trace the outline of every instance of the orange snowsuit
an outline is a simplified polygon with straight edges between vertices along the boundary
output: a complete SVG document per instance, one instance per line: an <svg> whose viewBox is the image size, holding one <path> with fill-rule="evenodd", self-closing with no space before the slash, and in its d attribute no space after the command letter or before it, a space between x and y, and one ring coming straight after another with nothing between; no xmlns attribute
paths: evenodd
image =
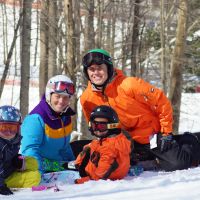
<svg viewBox="0 0 200 200"><path fill-rule="evenodd" d="M89 144L84 146L84 149L89 148L90 150L90 158L85 168L85 172L86 172L88 176L87 180L92 179L92 180L107 179L115 180L124 178L127 174L130 166L130 164L131 142L123 135L125 134L120 133L120 134L111 136L100 140L95 139ZM83 161L84 157L84 150L78 156L75 162L76 166L80 166Z"/></svg>
<svg viewBox="0 0 200 200"><path fill-rule="evenodd" d="M141 79L136 77L127 77L123 75L122 71L116 69L117 74L112 81L108 83L103 93L93 88L90 82L88 82L88 86L81 96L80 100L85 117L89 122L89 117L91 112L96 106L103 105L108 105L112 107L117 113L119 117L122 128L129 132L133 139L139 143L144 144L149 143L149 138L152 134L160 132L165 134L172 133L173 114L172 107L170 102L165 95L163 91L155 87Z"/></svg>

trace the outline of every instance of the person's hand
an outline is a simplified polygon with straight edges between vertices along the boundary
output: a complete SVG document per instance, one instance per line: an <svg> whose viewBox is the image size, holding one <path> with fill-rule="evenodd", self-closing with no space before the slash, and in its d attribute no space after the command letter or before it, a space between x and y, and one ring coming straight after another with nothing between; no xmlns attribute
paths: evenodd
<svg viewBox="0 0 200 200"><path fill-rule="evenodd" d="M6 185L2 185L1 187L0 185L0 194L3 195L12 195L13 193Z"/></svg>
<svg viewBox="0 0 200 200"><path fill-rule="evenodd" d="M19 154L13 158L12 161L13 166L17 169L21 171L24 171L25 169L25 157Z"/></svg>
<svg viewBox="0 0 200 200"><path fill-rule="evenodd" d="M85 176L87 177L78 178L80 179L75 179L75 184L82 184L90 180L91 180L89 176Z"/></svg>
<svg viewBox="0 0 200 200"><path fill-rule="evenodd" d="M173 137L172 134L168 134L170 135L162 135L160 139L160 143L161 141L160 146L160 151L163 152L169 150L171 148L172 144Z"/></svg>

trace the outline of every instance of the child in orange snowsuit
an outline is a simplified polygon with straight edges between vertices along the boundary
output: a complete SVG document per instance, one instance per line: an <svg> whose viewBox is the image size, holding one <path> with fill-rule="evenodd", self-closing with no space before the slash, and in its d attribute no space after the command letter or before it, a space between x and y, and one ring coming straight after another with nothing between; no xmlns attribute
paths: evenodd
<svg viewBox="0 0 200 200"><path fill-rule="evenodd" d="M116 113L112 108L108 106L103 105L101 106L97 106L92 112L90 116L89 129L92 135L95 135L97 138L83 148L83 150L78 156L75 162L75 164L79 171L81 177L80 179L76 179L75 183L79 184L85 182L89 180L109 179L113 180L120 179L124 178L127 174L130 166L130 161L131 143L121 131L118 117Z"/></svg>

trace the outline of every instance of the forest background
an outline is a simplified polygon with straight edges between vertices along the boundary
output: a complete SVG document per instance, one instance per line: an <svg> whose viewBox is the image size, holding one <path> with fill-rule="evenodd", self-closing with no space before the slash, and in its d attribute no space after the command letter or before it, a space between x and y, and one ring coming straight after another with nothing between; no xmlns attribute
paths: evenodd
<svg viewBox="0 0 200 200"><path fill-rule="evenodd" d="M166 94L172 103L174 111L174 133L178 132L180 113L181 96L183 92L193 92L198 91L200 80L200 35L199 31L200 19L200 2L196 0L93 0L11 0L0 0L0 53L1 57L0 62L0 99L3 92L5 84L10 80L12 85L20 84L20 92L19 99L21 111L24 117L29 112L29 92L31 84L38 83L38 87L40 96L44 93L45 87L48 79L54 75L63 73L68 75L72 79L76 85L76 94L73 99L72 107L76 110L79 110L78 101L81 93L87 85L87 82L82 75L81 57L90 49L95 48L103 48L110 52L113 59L114 66L123 70L126 75L140 77L162 89ZM87 135L87 126L82 115L81 125L81 131ZM77 120L74 120L74 129L76 130L78 125Z"/></svg>

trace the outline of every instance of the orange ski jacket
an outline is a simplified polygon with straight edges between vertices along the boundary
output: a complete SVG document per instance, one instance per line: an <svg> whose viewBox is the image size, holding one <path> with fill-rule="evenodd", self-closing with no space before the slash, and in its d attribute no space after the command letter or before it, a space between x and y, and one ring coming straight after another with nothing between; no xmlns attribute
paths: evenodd
<svg viewBox="0 0 200 200"><path fill-rule="evenodd" d="M110 83L108 83L103 94L102 91L98 91L93 87L89 80L86 90L81 94L80 100L85 117L89 122L89 117L91 112L96 106L103 105L110 105L117 113L119 117L122 128L129 132L133 139L141 144L145 144L149 143L150 135L160 132L165 134L172 133L173 114L172 107L170 102L165 95L163 91L159 89L139 78L135 77L127 77L123 74L121 70L116 69L116 75Z"/></svg>
<svg viewBox="0 0 200 200"><path fill-rule="evenodd" d="M115 180L124 178L127 174L130 166L130 164L131 142L123 135L125 134L120 133L120 134L111 136L100 140L96 139L95 139L89 144L84 146L84 150L86 148L90 148L90 158L87 165L86 164L85 170L90 179L95 180L104 179L104 180L108 179ZM83 161L84 157L84 153L80 153L77 158L75 162L76 166L80 166Z"/></svg>

